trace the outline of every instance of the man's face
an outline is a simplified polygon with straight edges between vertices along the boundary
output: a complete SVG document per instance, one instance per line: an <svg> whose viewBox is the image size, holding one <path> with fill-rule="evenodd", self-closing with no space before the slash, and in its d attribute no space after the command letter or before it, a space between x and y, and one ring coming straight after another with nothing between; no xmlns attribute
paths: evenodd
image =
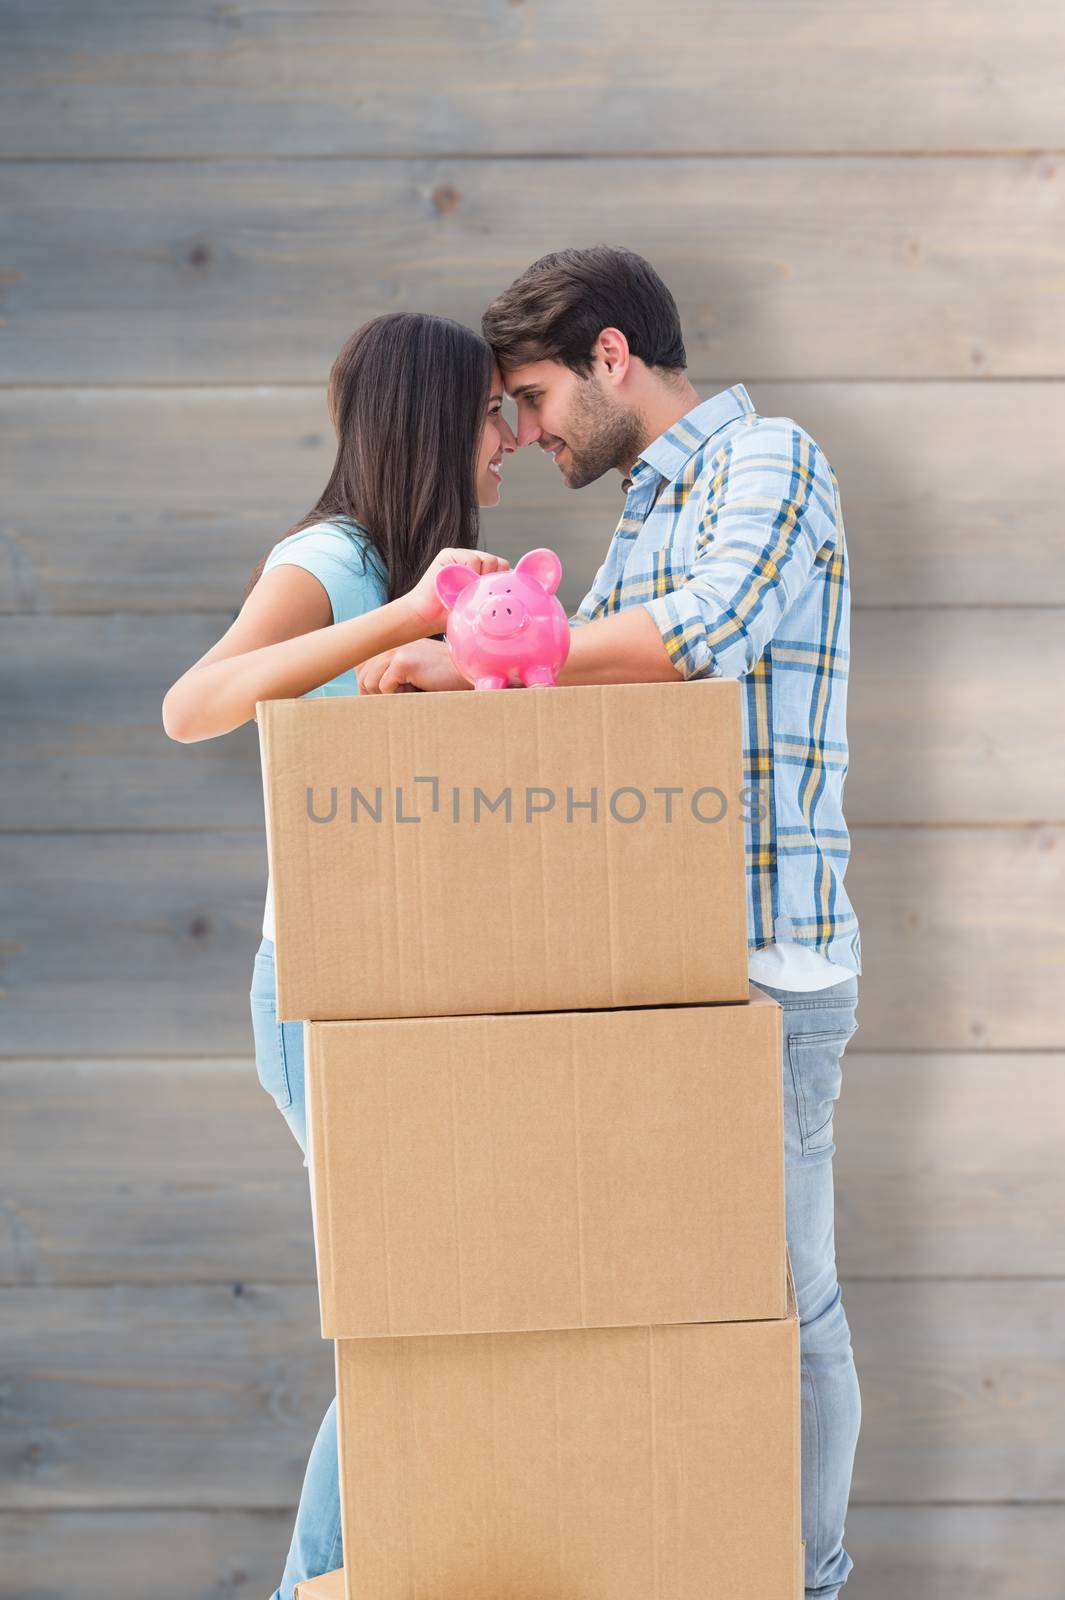
<svg viewBox="0 0 1065 1600"><path fill-rule="evenodd" d="M600 380L597 366L586 379L556 360L544 360L502 369L507 392L517 402L517 445L537 443L554 460L567 486L576 489L594 482L610 469L628 471L642 447L642 425L638 414L618 402Z"/></svg>

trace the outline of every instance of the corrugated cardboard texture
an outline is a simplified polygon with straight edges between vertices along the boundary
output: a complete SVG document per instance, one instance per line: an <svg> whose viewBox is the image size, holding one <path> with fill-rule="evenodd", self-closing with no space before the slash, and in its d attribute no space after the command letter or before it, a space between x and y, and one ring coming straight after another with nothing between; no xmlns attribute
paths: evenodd
<svg viewBox="0 0 1065 1600"><path fill-rule="evenodd" d="M268 701L257 704L275 901L278 1014L281 1020L375 1018L745 1000L748 979L740 685L724 679L679 683Z"/></svg>
<svg viewBox="0 0 1065 1600"><path fill-rule="evenodd" d="M296 1584L294 1592L295 1600L345 1600L344 1575L343 1569L336 1569L331 1572Z"/></svg>
<svg viewBox="0 0 1065 1600"><path fill-rule="evenodd" d="M304 1026L310 1169L323 1336L333 1338L781 1318L785 1312L785 1229L780 1007L752 985L748 1004L341 1023L308 1023Z"/></svg>
<svg viewBox="0 0 1065 1600"><path fill-rule="evenodd" d="M349 1600L640 1600L703 1600L716 1595L755 1600L801 1600L799 1363L798 1324L794 1316L782 1321L340 1342L336 1344L343 1536Z"/></svg>

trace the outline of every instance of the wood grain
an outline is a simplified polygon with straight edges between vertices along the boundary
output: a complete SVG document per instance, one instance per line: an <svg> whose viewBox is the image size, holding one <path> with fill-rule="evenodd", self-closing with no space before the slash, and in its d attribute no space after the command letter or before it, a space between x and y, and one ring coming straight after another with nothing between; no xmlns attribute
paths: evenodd
<svg viewBox="0 0 1065 1600"><path fill-rule="evenodd" d="M651 259L678 299L692 371L742 373L745 379L1062 377L1065 373L1065 189L1055 155L1009 158L633 158L623 168L604 160L502 160L16 163L0 167L0 265L4 273L0 382L7 384L321 382L343 340L367 318L393 309L440 312L476 326L488 300L543 252L616 236L620 183L625 197L625 243Z"/></svg>
<svg viewBox="0 0 1065 1600"><path fill-rule="evenodd" d="M841 484L854 602L847 809L865 970L836 1122L837 1251L862 1388L864 1420L845 1538L866 1600L1063 1600L1065 1278L1061 1191L1063 890L1060 440L1065 429L1065 240L1060 111L1065 10L1029 3L821 0L801 11L756 0L639 9L627 0L336 8L309 0L184 0L37 0L0 16L0 598L4 719L0 1078L0 1508L1 1589L34 1600L227 1600L277 1585L308 1451L332 1386L331 1350L318 1336L306 1171L291 1135L255 1077L247 996L266 880L257 738L252 724L218 745L175 747L161 731L161 691L228 626L253 565L317 496L333 456L323 388L334 352L357 323L390 308L437 310L477 326L485 301L546 249L619 237L652 259L676 293L702 394L744 381L762 414L795 416L827 451ZM617 478L568 496L535 450L508 462L502 508L485 516L481 544L512 557L545 542L562 555L569 609L582 597L621 509Z"/></svg>
<svg viewBox="0 0 1065 1600"><path fill-rule="evenodd" d="M11 1592L22 1600L166 1600L233 1600L234 1595L266 1593L279 1582L296 1506L251 1510L67 1510L0 1513L0 1535ZM956 1600L962 1595L984 1600L1061 1600L1061 1507L998 1505L908 1507L853 1506L847 1515L845 1545L855 1564L852 1582L861 1585L863 1600L897 1600L900 1591L927 1600Z"/></svg>
<svg viewBox="0 0 1065 1600"><path fill-rule="evenodd" d="M232 1286L74 1289L18 1288L0 1291L5 1353L6 1417L0 1444L0 1503L4 1508L284 1506L296 1503L313 1437L334 1394L333 1345L320 1337L315 1296L309 1287L241 1284Z"/></svg>
<svg viewBox="0 0 1065 1600"><path fill-rule="evenodd" d="M0 980L19 1000L5 1014L2 1054L49 1056L77 1053L126 1056L241 1055L249 1048L248 992L253 954L259 945L267 864L262 833L138 834L0 835L0 871L7 893L5 944L0 953ZM855 832L846 882L862 928L863 973L859 1004L860 1048L883 1050L1037 1050L1065 1048L1058 979L1065 957L1065 830L1051 825L1025 828L864 828Z"/></svg>
<svg viewBox="0 0 1065 1600"><path fill-rule="evenodd" d="M1065 820L1065 711L1058 686L1065 675L1065 611L998 608L863 610L852 620L848 712L849 766L845 791L848 826L998 824ZM160 707L169 686L227 630L227 617L119 615L9 618L0 645L4 763L0 779L0 803L6 827L18 829L248 829L263 822L261 759L254 720L225 737L182 746L166 737Z"/></svg>
<svg viewBox="0 0 1065 1600"><path fill-rule="evenodd" d="M0 1445L0 1507L14 1509L249 1507L290 1504L298 1491L306 1456L333 1389L332 1346L319 1338L313 1298L303 1289L247 1284L238 1295L222 1286L5 1289L0 1292L8 1376L7 1417ZM982 1281L843 1284L863 1400L863 1421L854 1481L854 1505L943 1501L1038 1502L1065 1498L1065 1281L999 1283Z"/></svg>
<svg viewBox="0 0 1065 1600"><path fill-rule="evenodd" d="M1059 1280L844 1283L843 1291L862 1396L862 1424L852 1486L852 1502L1060 1501L1065 1495L1065 1448L1044 1430L1049 1418L1065 1418L1065 1283Z"/></svg>
<svg viewBox="0 0 1065 1600"><path fill-rule="evenodd" d="M12 612L234 612L256 562L314 502L333 464L333 435L325 410L323 369L320 385L296 388L0 390L0 471L8 484L0 530L0 610ZM840 485L855 608L890 606L1065 605L1065 565L1057 558L1061 536L1059 441L1065 433L1065 383L750 383L752 399L762 414L792 416L814 436L833 464ZM565 572L563 599L572 611L585 594L621 511L620 477L613 473L576 495L564 488L538 448L527 448L506 460L502 504L482 517L482 545L513 558L542 541L559 552ZM708 397L735 379L710 377L696 385Z"/></svg>
<svg viewBox="0 0 1065 1600"><path fill-rule="evenodd" d="M235 1600L239 1597L270 1594L280 1584L297 1504L294 1495L290 1505L244 1510L183 1510L85 1509L0 1513L0 1547L5 1551L6 1585L19 1600L184 1600Z"/></svg>
<svg viewBox="0 0 1065 1600"><path fill-rule="evenodd" d="M844 1062L843 1085L834 1120L837 1261L840 1274L848 1278L1065 1276L1065 1187L1060 1180L1059 1155L1065 1140L1065 1056L1052 1053L965 1053L899 1055L855 1050L860 1034L848 1048Z"/></svg>
<svg viewBox="0 0 1065 1600"><path fill-rule="evenodd" d="M256 1077L250 1048L243 1058L15 1059L0 1062L0 1169L4 1174L0 1235L0 1283L52 1285L223 1283L269 1281L314 1287L315 1273L307 1176L297 1144ZM854 1050L845 1057L844 1084L835 1119L836 1247L840 1273L850 1280L892 1278L1065 1276L1065 1197L1057 1172L1065 1127L1065 1058L1055 1054L881 1054Z"/></svg>
<svg viewBox="0 0 1065 1600"><path fill-rule="evenodd" d="M299 1285L316 1301L315 1261L307 1170L298 1144L256 1075L249 1028L248 1052L240 1058L14 1060L0 1062L0 1168L5 1176L0 1211L0 1282L9 1284L238 1283L246 1280Z"/></svg>
<svg viewBox="0 0 1065 1600"><path fill-rule="evenodd" d="M557 0L510 6L433 6L429 0L404 0L386 12L292 0L270 7L195 0L161 11L148 0L98 0L89 8L69 0L10 11L4 35L10 64L1 82L0 142L10 155L406 154L414 150L482 154L699 150L742 151L1029 149L1061 144L1058 89L1065 67L1065 37L1060 12L1033 1L1005 10L985 0L958 0L946 8L880 0L857 11L838 0L820 0L801 11L733 0L709 8L673 3L649 14L630 0L590 0L575 9Z"/></svg>
<svg viewBox="0 0 1065 1600"><path fill-rule="evenodd" d="M119 834L7 835L0 837L1 876L6 891L4 943L0 948L0 979L5 1006L3 1050L8 1054L245 1055L251 1047L250 987L254 954L260 942L267 864L265 834Z"/></svg>

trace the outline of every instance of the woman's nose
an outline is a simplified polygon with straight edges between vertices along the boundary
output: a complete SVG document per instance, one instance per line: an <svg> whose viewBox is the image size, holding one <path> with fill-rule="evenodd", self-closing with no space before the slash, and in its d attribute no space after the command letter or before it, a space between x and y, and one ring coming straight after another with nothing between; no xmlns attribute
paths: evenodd
<svg viewBox="0 0 1065 1600"><path fill-rule="evenodd" d="M502 447L507 452L514 452L517 447L517 440L511 426L504 417L500 416L499 423Z"/></svg>

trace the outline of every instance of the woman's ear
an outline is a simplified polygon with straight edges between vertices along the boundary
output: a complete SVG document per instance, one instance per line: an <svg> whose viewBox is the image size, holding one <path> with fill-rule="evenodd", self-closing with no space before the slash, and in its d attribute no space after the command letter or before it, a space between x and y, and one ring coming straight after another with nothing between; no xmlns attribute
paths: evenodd
<svg viewBox="0 0 1065 1600"><path fill-rule="evenodd" d="M526 553L520 558L515 569L515 574L535 580L549 594L555 593L561 580L562 572L561 562L555 552L547 548L538 548Z"/></svg>
<svg viewBox="0 0 1065 1600"><path fill-rule="evenodd" d="M477 580L477 574L468 566L463 563L452 563L442 568L437 574L435 580L435 588L438 599L450 611L464 589Z"/></svg>

